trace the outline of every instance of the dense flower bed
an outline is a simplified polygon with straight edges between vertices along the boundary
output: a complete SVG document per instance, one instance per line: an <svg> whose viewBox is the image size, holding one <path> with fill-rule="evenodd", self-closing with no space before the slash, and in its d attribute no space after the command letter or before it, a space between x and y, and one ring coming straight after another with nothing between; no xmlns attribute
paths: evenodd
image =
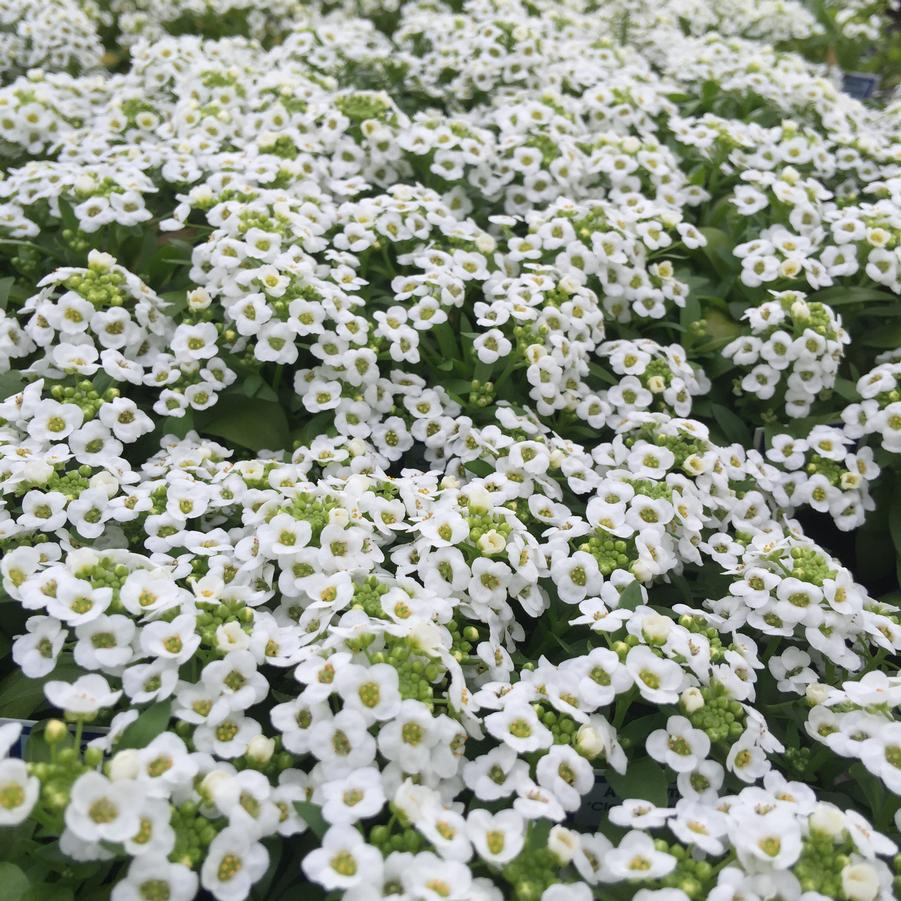
<svg viewBox="0 0 901 901"><path fill-rule="evenodd" d="M835 44L841 57L880 34L891 55L890 4L739 0L502 0L302 3L297 0L0 0L0 657L0 878L3 901L288 901L313 898L514 901L885 900L901 895L901 676L901 592L901 103L865 106L840 91L821 51Z"/></svg>

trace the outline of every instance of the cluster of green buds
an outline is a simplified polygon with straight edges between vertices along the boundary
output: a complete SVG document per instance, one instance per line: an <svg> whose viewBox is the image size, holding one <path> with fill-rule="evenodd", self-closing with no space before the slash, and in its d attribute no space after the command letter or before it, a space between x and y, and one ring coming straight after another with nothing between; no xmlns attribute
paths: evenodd
<svg viewBox="0 0 901 901"><path fill-rule="evenodd" d="M373 826L369 832L368 841L386 856L392 852L403 852L416 853L424 848L426 844L424 837L411 825L402 825L397 817L393 817L388 824L381 824Z"/></svg>
<svg viewBox="0 0 901 901"><path fill-rule="evenodd" d="M108 388L101 392L87 379L77 381L73 386L60 382L51 385L49 389L50 396L61 403L74 404L82 410L86 421L95 419L104 403L112 401L120 396L120 390L114 387Z"/></svg>
<svg viewBox="0 0 901 901"><path fill-rule="evenodd" d="M368 655L371 664L389 663L398 673L400 695L404 699L415 699L431 707L435 701L433 684L440 678L445 668L438 662L420 654L409 639L387 636L384 649Z"/></svg>
<svg viewBox="0 0 901 901"><path fill-rule="evenodd" d="M629 570L637 555L634 538L619 539L600 529L596 529L587 540L578 545L578 550L592 554L597 561L600 572L606 577L612 574L616 570Z"/></svg>
<svg viewBox="0 0 901 901"><path fill-rule="evenodd" d="M547 847L522 852L502 869L502 874L512 890L512 898L516 901L538 901L545 890L558 880L560 862L556 855Z"/></svg>
<svg viewBox="0 0 901 901"><path fill-rule="evenodd" d="M478 380L473 380L468 398L469 404L480 409L486 408L492 405L495 399L495 388L493 382L489 381L483 383Z"/></svg>
<svg viewBox="0 0 901 901"><path fill-rule="evenodd" d="M252 609L240 601L229 600L221 603L208 603L198 602L197 626L203 647L214 649L218 647L217 632L219 628L231 623L238 623L242 631L249 634L252 629L254 615Z"/></svg>
<svg viewBox="0 0 901 901"><path fill-rule="evenodd" d="M175 845L170 855L171 859L196 870L206 857L206 850L227 822L222 817L212 820L201 812L196 801L187 801L171 808L171 825L175 833Z"/></svg>
<svg viewBox="0 0 901 901"><path fill-rule="evenodd" d="M126 287L126 279L123 272L111 266L104 256L92 255L87 267L69 275L62 283L65 288L75 292L86 299L97 309L125 306L131 299L131 294Z"/></svg>
<svg viewBox="0 0 901 901"><path fill-rule="evenodd" d="M729 697L717 682L699 689L689 689L690 696L683 695L682 706L693 726L705 732L713 742L732 743L744 733L747 716L740 702Z"/></svg>
<svg viewBox="0 0 901 901"><path fill-rule="evenodd" d="M669 843L663 839L656 839L654 844L657 851L676 857L677 863L673 871L661 878L662 887L680 890L694 901L706 898L713 887L714 879L714 867L709 861L693 857L689 849L677 842Z"/></svg>
<svg viewBox="0 0 901 901"><path fill-rule="evenodd" d="M539 702L531 705L541 723L552 733L554 744L575 745L580 725L568 714L556 710L548 705Z"/></svg>

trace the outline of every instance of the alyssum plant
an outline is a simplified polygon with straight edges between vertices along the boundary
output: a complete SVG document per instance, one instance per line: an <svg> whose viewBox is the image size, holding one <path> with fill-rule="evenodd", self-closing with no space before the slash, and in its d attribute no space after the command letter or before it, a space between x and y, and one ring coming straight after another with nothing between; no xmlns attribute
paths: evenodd
<svg viewBox="0 0 901 901"><path fill-rule="evenodd" d="M876 900L901 895L901 677L897 567L901 538L901 106L866 107L842 93L814 58L827 38L847 54L880 20L862 3L845 15L792 2L532 0L296 3L0 1L0 557L0 876L4 901L166 901L319 898L526 901Z"/></svg>

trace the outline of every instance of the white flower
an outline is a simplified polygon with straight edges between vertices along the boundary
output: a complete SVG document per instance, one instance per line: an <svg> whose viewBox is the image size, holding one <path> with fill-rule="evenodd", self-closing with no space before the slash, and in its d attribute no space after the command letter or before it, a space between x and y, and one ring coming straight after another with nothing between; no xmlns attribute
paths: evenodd
<svg viewBox="0 0 901 901"><path fill-rule="evenodd" d="M489 733L505 743L519 753L526 753L551 746L553 739L551 732L541 723L532 707L521 703L510 703L501 711L488 715L485 719L485 726Z"/></svg>
<svg viewBox="0 0 901 901"><path fill-rule="evenodd" d="M388 664L377 664L367 667L349 664L341 668L336 678L335 686L344 701L345 709L354 709L361 713L368 723L393 719L397 717L402 707L397 670Z"/></svg>
<svg viewBox="0 0 901 901"><path fill-rule="evenodd" d="M377 815L384 805L386 800L379 771L373 767L366 767L354 771L346 776L324 783L319 790L323 801L322 808L323 815L328 822L339 825L348 824Z"/></svg>
<svg viewBox="0 0 901 901"><path fill-rule="evenodd" d="M665 729L655 731L650 734L646 743L648 753L653 759L665 764L678 773L694 771L706 757L710 750L711 743L706 733L692 727L688 719L680 716L670 716L667 721Z"/></svg>
<svg viewBox="0 0 901 901"><path fill-rule="evenodd" d="M301 864L304 873L308 878L329 890L350 888L363 882L376 883L380 882L383 863L381 854L373 847L365 843L361 834L350 825L337 825L331 827L323 837L321 846L306 855Z"/></svg>
<svg viewBox="0 0 901 901"><path fill-rule="evenodd" d="M25 761L11 759L0 760L0 826L15 826L23 822L31 812L40 794L40 783L37 777L29 775Z"/></svg>
<svg viewBox="0 0 901 901"><path fill-rule="evenodd" d="M524 846L525 828L523 818L515 811L503 810L496 814L479 808L470 812L467 818L467 834L479 856L490 863L500 865L508 862L518 855Z"/></svg>
<svg viewBox="0 0 901 901"><path fill-rule="evenodd" d="M65 817L66 826L79 838L88 842L107 841L119 844L129 839L137 832L140 825L140 813L145 794L141 785L135 781L119 780L112 782L97 772L86 772L73 783L70 801L66 808Z"/></svg>
<svg viewBox="0 0 901 901"><path fill-rule="evenodd" d="M407 699L399 702L393 717L380 728L378 736L378 749L388 760L397 762L403 771L409 773L420 773L429 769L430 760L440 739L434 720L426 705L414 699Z"/></svg>
<svg viewBox="0 0 901 901"><path fill-rule="evenodd" d="M198 890L198 877L192 870L180 863L172 863L164 857L153 855L144 855L131 860L126 877L113 887L110 901L146 901L155 897L165 898L169 901L192 901Z"/></svg>
<svg viewBox="0 0 901 901"><path fill-rule="evenodd" d="M630 649L627 655L625 665L644 699L652 703L659 704L673 704L677 702L684 676L680 667L672 661L659 657L647 646L639 645Z"/></svg>
<svg viewBox="0 0 901 901"><path fill-rule="evenodd" d="M565 810L574 811L580 806L582 798L594 785L594 770L587 760L567 745L554 745L549 752L540 758L536 767L536 776L539 784L553 793Z"/></svg>
<svg viewBox="0 0 901 901"><path fill-rule="evenodd" d="M122 694L121 690L113 691L104 677L96 673L78 677L74 683L55 680L45 683L44 692L49 702L58 708L75 717L93 718L101 708L112 707Z"/></svg>
<svg viewBox="0 0 901 901"><path fill-rule="evenodd" d="M802 844L800 828L795 817L778 809L764 815L750 814L741 816L730 832L740 860L753 860L774 869L783 870L791 866L798 858L801 852Z"/></svg>
<svg viewBox="0 0 901 901"><path fill-rule="evenodd" d="M604 870L616 880L625 879L658 879L666 875L676 867L676 859L669 854L656 850L653 840L649 835L638 831L630 831L623 838L617 847L609 851L603 861Z"/></svg>
<svg viewBox="0 0 901 901"><path fill-rule="evenodd" d="M242 901L249 895L252 885L263 876L268 865L269 855L265 848L243 829L229 826L218 833L209 846L201 869L200 878L201 885L219 901Z"/></svg>

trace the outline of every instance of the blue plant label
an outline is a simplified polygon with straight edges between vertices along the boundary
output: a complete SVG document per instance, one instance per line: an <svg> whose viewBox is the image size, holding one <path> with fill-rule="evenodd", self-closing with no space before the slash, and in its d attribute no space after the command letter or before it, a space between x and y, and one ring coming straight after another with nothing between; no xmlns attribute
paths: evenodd
<svg viewBox="0 0 901 901"><path fill-rule="evenodd" d="M878 88L880 81L880 76L867 73L844 73L842 83L842 90L846 93L858 100L865 100L871 98Z"/></svg>

